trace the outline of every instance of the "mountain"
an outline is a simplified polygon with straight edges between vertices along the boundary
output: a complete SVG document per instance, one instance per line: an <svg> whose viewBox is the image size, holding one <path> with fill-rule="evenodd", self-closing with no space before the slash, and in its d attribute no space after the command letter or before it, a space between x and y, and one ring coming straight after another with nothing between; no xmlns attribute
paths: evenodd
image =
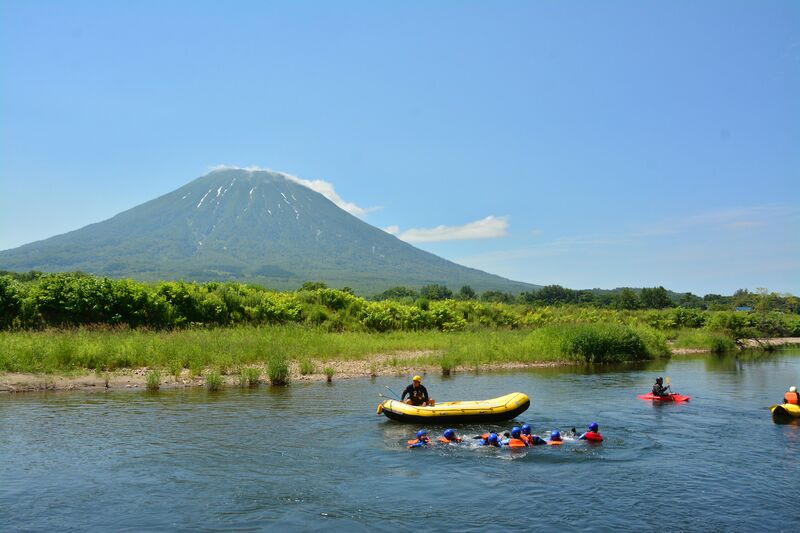
<svg viewBox="0 0 800 533"><path fill-rule="evenodd" d="M225 169L211 172L172 192L123 212L107 220L67 233L0 252L0 270L81 271L118 278L127 277L143 280L180 279L197 281L236 280L282 289L294 289L304 281L324 281L333 287L349 286L363 294L371 294L399 285L417 288L427 284L445 284L454 290L468 284L478 291L495 290L518 292L536 287L459 265L414 247L342 210L324 196L279 172Z"/></svg>

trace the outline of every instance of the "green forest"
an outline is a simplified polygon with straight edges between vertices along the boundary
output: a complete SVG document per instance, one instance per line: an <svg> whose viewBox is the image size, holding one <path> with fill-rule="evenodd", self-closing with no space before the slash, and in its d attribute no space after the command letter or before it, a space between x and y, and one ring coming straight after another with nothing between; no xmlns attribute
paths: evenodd
<svg viewBox="0 0 800 533"><path fill-rule="evenodd" d="M535 328L551 323L576 323L593 322L640 323L661 329L710 327L729 331L735 336L788 336L800 334L800 300L792 295L740 290L732 296L708 295L702 298L671 293L662 287L597 292L572 290L552 285L516 295L491 291L478 295L467 285L455 293L443 285L429 285L418 291L403 287L396 287L368 299L357 296L348 288L333 289L320 282L307 282L297 291L281 292L235 282L214 282L200 283L176 281L145 283L127 279L120 280L77 273L44 274L34 272L26 274L0 274L0 329L36 329L93 325L109 325L136 328L163 329L297 323L324 328L329 331L367 331L371 332L435 330L448 331L482 328Z"/></svg>

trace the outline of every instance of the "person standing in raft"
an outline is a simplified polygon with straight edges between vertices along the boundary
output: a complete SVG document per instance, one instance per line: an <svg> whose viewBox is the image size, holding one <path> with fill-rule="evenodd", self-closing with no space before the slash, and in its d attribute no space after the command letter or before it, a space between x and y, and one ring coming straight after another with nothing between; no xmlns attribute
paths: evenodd
<svg viewBox="0 0 800 533"><path fill-rule="evenodd" d="M426 446L430 443L430 439L427 435L427 431L421 428L416 435L417 439L409 440L408 443L408 448L414 448Z"/></svg>
<svg viewBox="0 0 800 533"><path fill-rule="evenodd" d="M796 386L791 386L788 391L784 394L783 403L796 405L800 405L800 394L798 394Z"/></svg>
<svg viewBox="0 0 800 533"><path fill-rule="evenodd" d="M430 399L426 388L421 383L421 378L419 375L415 375L412 380L412 384L406 387L401 396L401 401L405 401L405 403L415 406L434 406L435 403L433 399ZM409 396L408 400L404 400L407 395Z"/></svg>
<svg viewBox="0 0 800 533"><path fill-rule="evenodd" d="M462 439L456 435L454 429L446 429L443 434L443 436L438 438L437 442L444 444L454 444L461 443Z"/></svg>
<svg viewBox="0 0 800 533"><path fill-rule="evenodd" d="M653 396L658 396L660 397L667 396L671 393L669 391L670 387L669 385L665 386L663 384L663 377L658 377L654 386L653 387L652 392Z"/></svg>
<svg viewBox="0 0 800 533"><path fill-rule="evenodd" d="M587 431L578 437L579 440L586 440L592 442L603 442L603 437L599 433L599 426L595 421L589 424Z"/></svg>

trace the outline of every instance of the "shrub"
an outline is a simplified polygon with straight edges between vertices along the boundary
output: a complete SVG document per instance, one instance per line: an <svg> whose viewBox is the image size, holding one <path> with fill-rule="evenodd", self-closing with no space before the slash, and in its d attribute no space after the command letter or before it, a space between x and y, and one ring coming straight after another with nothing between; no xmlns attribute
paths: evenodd
<svg viewBox="0 0 800 533"><path fill-rule="evenodd" d="M146 377L146 390L153 392L160 390L161 375L159 371L154 369L149 372Z"/></svg>
<svg viewBox="0 0 800 533"><path fill-rule="evenodd" d="M272 356L268 363L268 373L270 381L273 386L283 386L289 384L289 366L285 358L281 356Z"/></svg>
<svg viewBox="0 0 800 533"><path fill-rule="evenodd" d="M577 325L568 329L566 339L563 346L563 350L566 355L590 363L602 363L643 360L651 357L642 338L629 327L606 324Z"/></svg>
<svg viewBox="0 0 800 533"><path fill-rule="evenodd" d="M313 361L309 359L302 359L299 363L299 370L301 375L306 375L313 374L315 369Z"/></svg>
<svg viewBox="0 0 800 533"><path fill-rule="evenodd" d="M223 386L223 379L218 371L213 371L207 375L206 380L206 386L208 390L212 392L219 391Z"/></svg>
<svg viewBox="0 0 800 533"><path fill-rule="evenodd" d="M258 385L260 378L261 374L261 370L257 368L251 367L245 367L240 369L239 377L239 381L240 387L254 387Z"/></svg>
<svg viewBox="0 0 800 533"><path fill-rule="evenodd" d="M330 383L332 382L332 378L335 373L335 369L334 368L329 366L330 367L325 367L324 372L326 379L327 382Z"/></svg>

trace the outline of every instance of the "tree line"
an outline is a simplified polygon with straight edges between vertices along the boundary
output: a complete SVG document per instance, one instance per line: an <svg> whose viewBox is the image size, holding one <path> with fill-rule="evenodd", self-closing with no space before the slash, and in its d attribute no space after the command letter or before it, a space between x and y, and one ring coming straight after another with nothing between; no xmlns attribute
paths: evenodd
<svg viewBox="0 0 800 533"><path fill-rule="evenodd" d="M756 311L777 311L789 313L800 313L800 298L790 294L780 294L762 289L751 292L746 289L740 289L730 296L715 294L707 294L702 297L689 293L673 293L661 286L649 288L620 288L612 290L595 289L591 290L575 290L556 285L549 285L533 291L522 292L516 295L501 291L486 291L479 294L467 284L455 293L445 285L431 284L423 287L418 291L407 287L399 286L391 288L373 297L374 300L390 300L413 301L419 298L431 300L451 299L537 306L570 304L584 306L622 310L661 309L677 307L718 311L733 310L744 308Z"/></svg>
<svg viewBox="0 0 800 533"><path fill-rule="evenodd" d="M748 329L766 334L787 335L800 334L800 316L796 297L760 291L753 293L743 290L728 297L711 295L693 300L669 292L662 287L601 292L576 291L553 285L517 295L494 291L478 294L466 285L455 294L443 285L429 285L417 290L397 286L369 299L357 296L348 288L334 289L321 282L308 282L294 292L277 292L259 286L232 282L199 283L178 281L147 283L126 279L121 280L78 273L0 275L0 276L0 329L36 329L100 324L104 325L160 329L257 324L299 323L326 328L331 331L458 330L473 328L510 328L537 327L552 323L598 322L607 321L621 323L640 322L659 329L696 328L714 325L716 329ZM750 309L751 313L736 313L737 308Z"/></svg>

